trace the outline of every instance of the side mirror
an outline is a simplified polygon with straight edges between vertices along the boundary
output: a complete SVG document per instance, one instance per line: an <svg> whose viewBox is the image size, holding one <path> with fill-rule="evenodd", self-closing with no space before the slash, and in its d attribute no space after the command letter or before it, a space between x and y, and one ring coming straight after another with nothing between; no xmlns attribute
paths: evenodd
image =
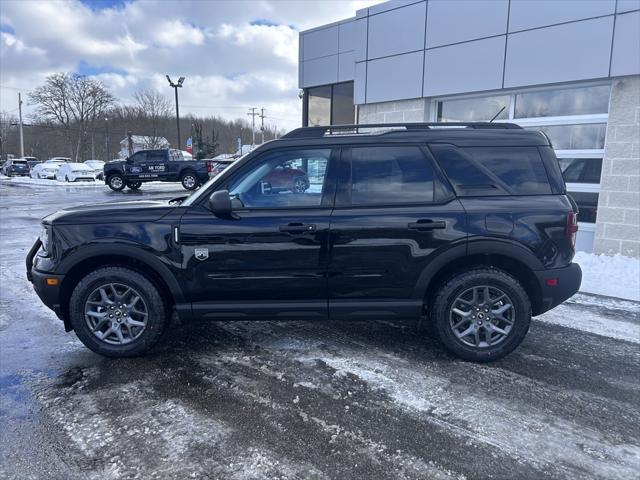
<svg viewBox="0 0 640 480"><path fill-rule="evenodd" d="M227 216L231 215L232 211L232 204L230 196L228 190L219 190L214 192L213 192L209 198L208 204L213 213L217 215L223 216Z"/></svg>

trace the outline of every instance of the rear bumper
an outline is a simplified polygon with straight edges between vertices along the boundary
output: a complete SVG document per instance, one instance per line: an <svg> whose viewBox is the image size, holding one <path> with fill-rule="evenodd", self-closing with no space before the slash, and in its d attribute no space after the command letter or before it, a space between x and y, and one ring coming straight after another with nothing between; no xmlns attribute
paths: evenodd
<svg viewBox="0 0 640 480"><path fill-rule="evenodd" d="M573 263L566 267L534 272L537 278L541 291L541 300L540 304L533 313L535 316L541 314L555 307L571 297L578 292L581 284L582 276L582 272L580 267L577 263Z"/></svg>

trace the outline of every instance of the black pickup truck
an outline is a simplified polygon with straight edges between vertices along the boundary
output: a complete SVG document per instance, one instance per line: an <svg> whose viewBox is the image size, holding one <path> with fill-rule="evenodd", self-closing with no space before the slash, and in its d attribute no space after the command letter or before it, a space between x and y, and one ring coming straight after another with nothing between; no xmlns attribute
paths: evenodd
<svg viewBox="0 0 640 480"><path fill-rule="evenodd" d="M161 150L140 150L124 160L108 162L104 167L104 176L105 182L113 191L122 191L125 186L131 189L138 189L143 182L155 181L174 182L181 182L183 187L188 190L194 190L209 179L210 164L206 161L192 160L184 160L180 152L165 149Z"/></svg>

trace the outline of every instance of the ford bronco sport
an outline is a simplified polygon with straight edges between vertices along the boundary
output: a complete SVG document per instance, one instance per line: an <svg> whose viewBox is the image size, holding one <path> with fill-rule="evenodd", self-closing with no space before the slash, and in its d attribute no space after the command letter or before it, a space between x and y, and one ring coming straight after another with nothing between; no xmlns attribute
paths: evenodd
<svg viewBox="0 0 640 480"><path fill-rule="evenodd" d="M174 311L183 319L234 320L372 320L414 317L431 321L437 336L449 351L465 360L486 361L502 358L519 345L530 327L530 319L558 305L579 290L582 270L573 262L577 224L575 203L567 196L559 165L546 135L510 124L467 123L463 124L398 124L300 128L261 146L218 175L188 197L164 201L123 202L70 208L44 218L42 233L27 256L27 273L41 299L89 348L105 356L123 357L142 353L155 345ZM305 172L308 189L274 189L268 179L280 167Z"/></svg>

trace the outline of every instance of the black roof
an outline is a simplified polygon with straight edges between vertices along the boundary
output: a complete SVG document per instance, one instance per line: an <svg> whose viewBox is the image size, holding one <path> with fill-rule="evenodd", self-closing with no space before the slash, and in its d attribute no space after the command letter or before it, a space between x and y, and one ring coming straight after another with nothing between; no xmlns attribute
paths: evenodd
<svg viewBox="0 0 640 480"><path fill-rule="evenodd" d="M546 146L551 145L545 134L535 130L526 130L516 124L506 123L472 122L468 123L406 123L319 126L298 128L286 134L277 143L284 142L298 146L308 145L337 144L342 145L355 144L418 142L447 143L462 146Z"/></svg>

